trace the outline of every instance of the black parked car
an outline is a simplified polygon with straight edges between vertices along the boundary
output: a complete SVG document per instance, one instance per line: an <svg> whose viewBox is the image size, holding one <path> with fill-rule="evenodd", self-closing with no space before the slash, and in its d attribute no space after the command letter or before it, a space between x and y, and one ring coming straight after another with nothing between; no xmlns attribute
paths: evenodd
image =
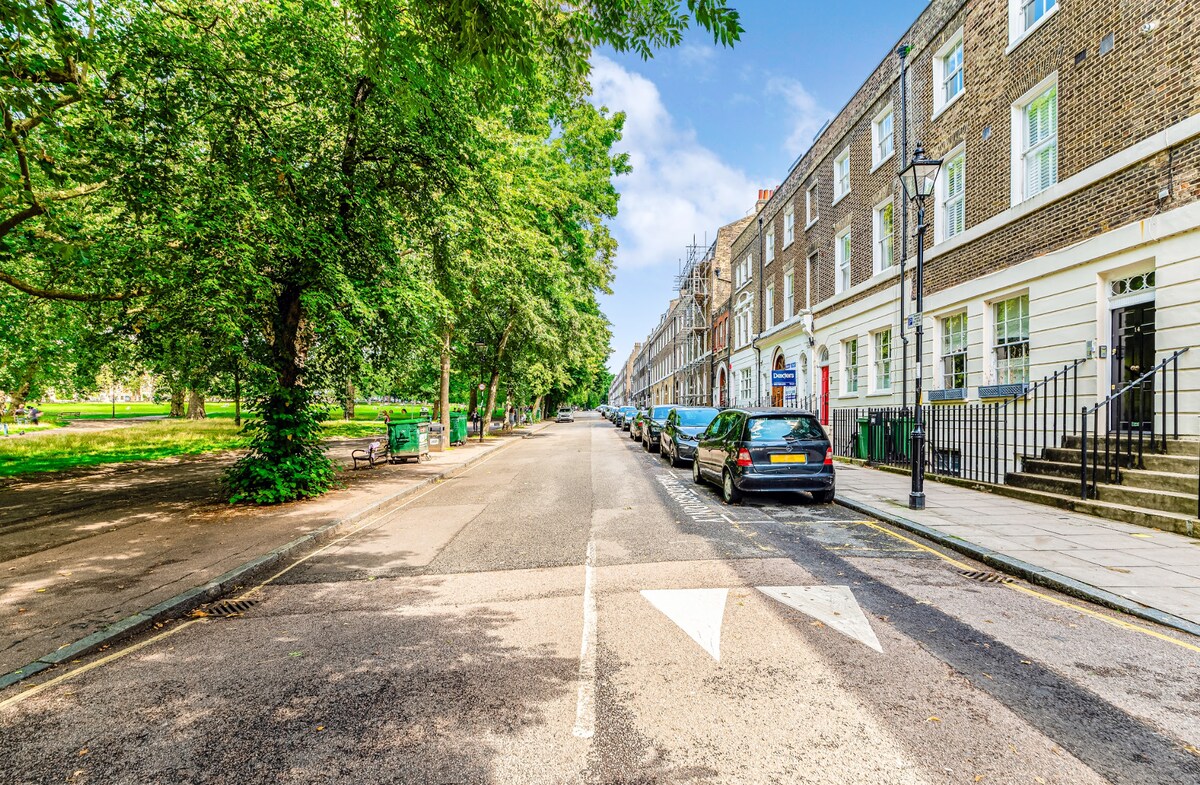
<svg viewBox="0 0 1200 785"><path fill-rule="evenodd" d="M833 502L835 486L831 441L813 414L798 410L774 409L726 409L715 418L700 438L693 466L693 481L699 484L709 481L719 484L725 503L737 503L744 492L763 491L787 492L796 491L810 492L818 503Z"/></svg>
<svg viewBox="0 0 1200 785"><path fill-rule="evenodd" d="M624 406L619 409L614 421L615 426L623 430L629 430L633 417L637 412L637 408L632 406Z"/></svg>
<svg viewBox="0 0 1200 785"><path fill-rule="evenodd" d="M662 455L669 460L673 466L679 466L694 459L699 437L719 413L718 409L711 407L675 407L670 411L659 437L659 444Z"/></svg>
<svg viewBox="0 0 1200 785"><path fill-rule="evenodd" d="M646 413L641 431L641 439L644 449L648 452L658 452L660 448L660 436L665 426L669 414L676 407L669 405L652 406Z"/></svg>

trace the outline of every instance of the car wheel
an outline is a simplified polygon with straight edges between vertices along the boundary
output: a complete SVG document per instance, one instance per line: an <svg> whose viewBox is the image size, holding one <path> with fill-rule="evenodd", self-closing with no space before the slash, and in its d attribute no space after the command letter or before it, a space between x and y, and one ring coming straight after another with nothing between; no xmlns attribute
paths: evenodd
<svg viewBox="0 0 1200 785"><path fill-rule="evenodd" d="M704 485L704 479L702 475L699 461L698 458L693 461L692 474L693 482L698 485Z"/></svg>
<svg viewBox="0 0 1200 785"><path fill-rule="evenodd" d="M821 504L833 503L835 496L835 491L831 489L832 490L813 492L812 495L815 502Z"/></svg>
<svg viewBox="0 0 1200 785"><path fill-rule="evenodd" d="M655 441L653 446L651 446L650 441L652 440L648 440L646 446L647 451L653 453L657 453L661 451L661 441Z"/></svg>
<svg viewBox="0 0 1200 785"><path fill-rule="evenodd" d="M723 472L722 493L722 499L727 504L734 504L740 501L742 497L742 493L738 490L734 484L731 472L727 469Z"/></svg>
<svg viewBox="0 0 1200 785"><path fill-rule="evenodd" d="M643 448L646 453L650 452L649 441L645 437L641 440Z"/></svg>
<svg viewBox="0 0 1200 785"><path fill-rule="evenodd" d="M668 457L671 466L677 468L682 466L683 464L679 457L677 448L675 444L671 442L671 448L669 452Z"/></svg>

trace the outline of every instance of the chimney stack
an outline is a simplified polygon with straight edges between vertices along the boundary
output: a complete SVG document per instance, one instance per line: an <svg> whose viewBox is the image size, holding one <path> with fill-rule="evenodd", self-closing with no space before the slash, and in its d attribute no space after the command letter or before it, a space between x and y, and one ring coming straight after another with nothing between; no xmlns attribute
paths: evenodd
<svg viewBox="0 0 1200 785"><path fill-rule="evenodd" d="M758 198L756 204L756 212L761 211L773 194L774 189L758 189Z"/></svg>

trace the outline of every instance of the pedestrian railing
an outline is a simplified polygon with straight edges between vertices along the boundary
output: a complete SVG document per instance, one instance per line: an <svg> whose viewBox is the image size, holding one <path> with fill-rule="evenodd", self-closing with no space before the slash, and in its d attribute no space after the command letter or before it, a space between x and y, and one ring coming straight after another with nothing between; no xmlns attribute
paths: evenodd
<svg viewBox="0 0 1200 785"><path fill-rule="evenodd" d="M1145 469L1144 456L1146 452L1167 452L1168 435L1179 438L1179 358L1189 349L1185 348L1175 352L1135 379L1116 390L1103 400L1090 407L1083 407L1080 413L1082 428L1080 436L1080 499L1096 498L1098 483L1120 483L1122 468Z"/></svg>
<svg viewBox="0 0 1200 785"><path fill-rule="evenodd" d="M1004 483L1010 473L1021 471L1024 459L1041 456L1047 448L1060 446L1065 436L1078 434L1081 425L1078 413L1078 372L1085 359L1078 359L1033 384L1021 387L1005 399L969 404L926 404L920 408L925 432L925 450L921 457L927 474L954 477L996 484ZM835 409L832 413L833 444L835 456L864 459L870 463L910 469L913 463L911 435L916 421L914 407L853 407Z"/></svg>

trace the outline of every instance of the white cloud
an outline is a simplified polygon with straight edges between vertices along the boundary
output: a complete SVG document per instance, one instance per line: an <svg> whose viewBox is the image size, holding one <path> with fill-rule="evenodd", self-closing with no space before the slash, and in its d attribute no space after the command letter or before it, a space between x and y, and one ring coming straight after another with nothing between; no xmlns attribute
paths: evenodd
<svg viewBox="0 0 1200 785"><path fill-rule="evenodd" d="M697 140L694 131L680 126L668 112L654 83L601 55L593 58L591 79L596 102L614 111L624 111L627 115L623 138L616 148L629 153L633 172L615 181L621 196L619 214L612 227L619 242L618 267L624 270L666 265L673 269L692 237L714 239L716 229L753 209L757 186L746 173L727 164ZM662 294L664 303L670 295L666 290Z"/></svg>
<svg viewBox="0 0 1200 785"><path fill-rule="evenodd" d="M787 103L791 131L783 144L791 156L799 156L811 146L813 138L830 115L803 86L799 81L788 77L775 76L768 79L764 90L768 97L782 98Z"/></svg>

